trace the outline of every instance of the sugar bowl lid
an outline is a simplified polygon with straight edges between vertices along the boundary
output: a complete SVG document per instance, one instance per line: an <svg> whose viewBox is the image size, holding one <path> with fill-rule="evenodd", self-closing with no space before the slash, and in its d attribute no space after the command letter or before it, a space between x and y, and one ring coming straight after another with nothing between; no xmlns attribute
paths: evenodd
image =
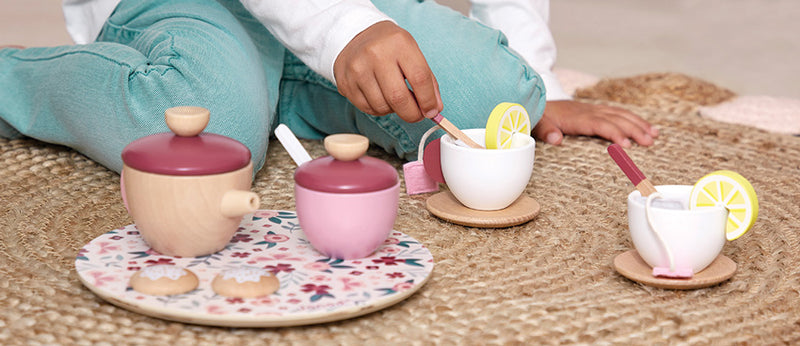
<svg viewBox="0 0 800 346"><path fill-rule="evenodd" d="M250 151L245 145L229 137L210 133L202 133L209 121L209 111L203 107L182 106L170 108L165 111L166 123L172 132L159 133L135 140L123 149L122 158L125 165L138 170L158 174L185 176L206 175L230 172L243 168L250 162Z"/></svg>
<svg viewBox="0 0 800 346"><path fill-rule="evenodd" d="M305 188L321 192L340 193L360 193L377 191L392 187L399 183L399 179L396 169L385 161L365 155L369 145L367 137L355 134L336 134L325 137L324 144L330 156L321 157L305 163L298 167L294 176L296 184Z"/></svg>

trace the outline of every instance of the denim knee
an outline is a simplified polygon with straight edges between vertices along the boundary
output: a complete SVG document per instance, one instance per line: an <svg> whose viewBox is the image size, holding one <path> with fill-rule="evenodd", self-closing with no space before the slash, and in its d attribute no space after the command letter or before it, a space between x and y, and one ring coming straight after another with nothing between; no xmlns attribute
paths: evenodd
<svg viewBox="0 0 800 346"><path fill-rule="evenodd" d="M107 167L120 172L122 165L120 155L123 148L135 139L158 132L168 131L164 118L164 111L172 106L191 105L208 108L212 115L207 131L235 138L249 147L256 170L262 166L265 159L269 127L275 108L280 70L272 70L274 83L268 86L264 63L252 41L235 16L212 0L195 0L178 3L174 1L122 1L95 42L83 45L0 51L0 96L13 91L15 97L0 104L0 135L8 137L20 134L48 142L69 146Z"/></svg>
<svg viewBox="0 0 800 346"><path fill-rule="evenodd" d="M163 121L163 112L168 108L180 105L200 106L209 109L211 116L206 131L231 137L243 143L250 149L255 171L263 166L266 155L269 131L277 100L271 99L266 75L257 50L233 16L228 13L225 18L214 18L222 23L203 21L192 18L169 18L150 25L143 31L138 30L125 44L144 55L146 62L132 67L128 77L127 100L132 109L142 111L130 115L137 119L132 123L142 129L157 129L167 131ZM108 24L101 35L104 40L122 39L130 35L126 26Z"/></svg>

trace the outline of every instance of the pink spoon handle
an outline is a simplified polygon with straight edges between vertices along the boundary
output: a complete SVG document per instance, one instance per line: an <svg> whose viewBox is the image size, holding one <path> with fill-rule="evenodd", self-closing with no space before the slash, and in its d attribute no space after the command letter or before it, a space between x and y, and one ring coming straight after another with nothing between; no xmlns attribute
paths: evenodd
<svg viewBox="0 0 800 346"><path fill-rule="evenodd" d="M638 168L620 145L616 144L613 144L608 147L607 151L612 158L622 170L633 184L640 192L642 196L648 196L657 191L653 185Z"/></svg>

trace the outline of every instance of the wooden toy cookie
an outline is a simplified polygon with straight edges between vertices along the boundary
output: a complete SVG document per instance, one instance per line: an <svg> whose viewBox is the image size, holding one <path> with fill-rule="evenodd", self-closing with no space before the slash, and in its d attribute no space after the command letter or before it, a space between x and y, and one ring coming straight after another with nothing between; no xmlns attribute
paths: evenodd
<svg viewBox="0 0 800 346"><path fill-rule="evenodd" d="M198 287L199 281L197 276L192 272L179 266L171 265L153 265L142 269L134 273L129 282L131 287L135 290L142 293L152 295L173 295L186 293L191 291Z"/></svg>
<svg viewBox="0 0 800 346"><path fill-rule="evenodd" d="M212 288L217 294L228 297L241 298L250 298L264 296L274 293L280 286L279 281L275 275L264 269L253 267L240 267L227 270L217 275L212 282Z"/></svg>

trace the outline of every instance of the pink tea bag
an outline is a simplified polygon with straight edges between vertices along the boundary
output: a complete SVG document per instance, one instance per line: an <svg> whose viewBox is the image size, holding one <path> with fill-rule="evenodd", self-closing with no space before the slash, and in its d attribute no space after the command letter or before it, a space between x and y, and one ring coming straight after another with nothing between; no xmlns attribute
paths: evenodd
<svg viewBox="0 0 800 346"><path fill-rule="evenodd" d="M421 138L418 150L418 160L403 164L404 178L407 194L411 195L438 191L439 187L438 183L443 182L443 178L437 180L435 174L428 170L438 170L441 176L441 170L439 162L439 140L434 140L425 148L426 139L434 132L440 128L439 126L434 126L423 134Z"/></svg>
<svg viewBox="0 0 800 346"><path fill-rule="evenodd" d="M403 165L404 178L406 187L407 194L411 195L438 191L439 189L438 183L428 176L422 160L415 161L409 162Z"/></svg>

